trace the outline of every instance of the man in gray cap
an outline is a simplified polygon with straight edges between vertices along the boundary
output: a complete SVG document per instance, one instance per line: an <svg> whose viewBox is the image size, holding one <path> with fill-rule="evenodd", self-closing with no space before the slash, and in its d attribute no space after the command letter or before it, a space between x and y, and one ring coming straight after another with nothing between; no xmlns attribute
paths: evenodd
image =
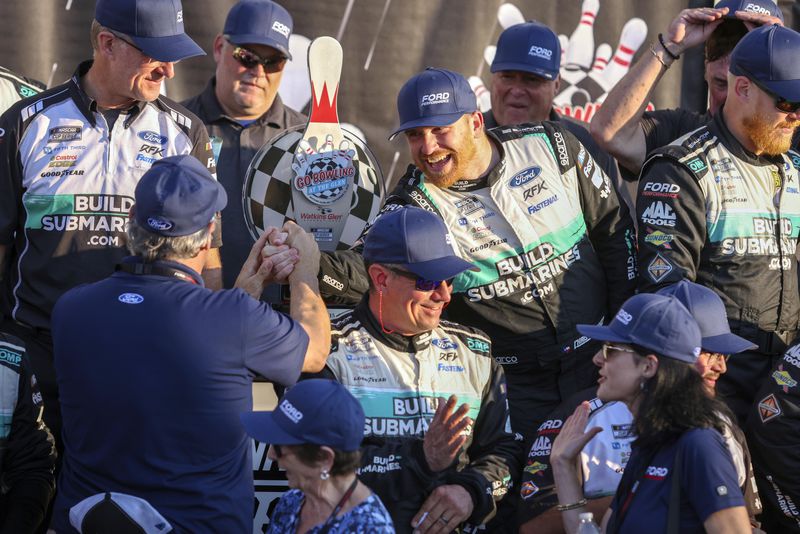
<svg viewBox="0 0 800 534"><path fill-rule="evenodd" d="M773 359L778 358L797 335L800 317L796 255L800 212L800 156L789 151L793 133L800 122L800 65L795 59L800 49L800 33L775 24L747 32L731 54L726 103L708 124L654 152L644 164L637 201L639 224L639 290L651 291L685 278L715 289L725 304L731 330L759 347L742 353L728 363L728 372L720 379L718 391L742 422L760 383L767 378Z"/></svg>
<svg viewBox="0 0 800 534"><path fill-rule="evenodd" d="M240 198L247 168L257 151L268 141L288 128L307 123L304 115L284 105L278 93L284 67L291 56L289 49L289 40L293 25L292 17L282 6L270 0L241 0L232 7L228 14L223 31L214 38L213 51L216 67L215 74L201 93L182 103L199 116L206 125L212 140L217 160L218 178L231 198ZM232 287L235 282L238 268L247 257L252 241L246 225L241 202L229 203L224 212L222 259L224 287Z"/></svg>
<svg viewBox="0 0 800 534"><path fill-rule="evenodd" d="M192 154L214 173L214 161L207 134L202 122L180 105L160 95L162 82L174 76L174 62L204 53L184 32L183 11L179 0L157 2L141 0L97 0L91 33L94 60L81 63L69 81L13 105L0 119L4 142L0 144L0 264L3 276L3 330L23 339L44 398L45 420L59 444L61 435L57 390L53 371L50 314L55 301L70 287L104 278L125 254L125 230L136 184L153 163L166 156ZM204 273L219 263L216 248L210 254Z"/></svg>
<svg viewBox="0 0 800 534"><path fill-rule="evenodd" d="M553 107L553 101L560 88L560 79L559 75L561 52L558 36L547 25L533 21L515 25L505 29L498 39L496 53L492 64L491 99L492 109L484 114L487 129L495 127L548 120L559 122L582 143L609 177L615 180L618 175L615 161L598 146L588 131L586 123L558 114Z"/></svg>

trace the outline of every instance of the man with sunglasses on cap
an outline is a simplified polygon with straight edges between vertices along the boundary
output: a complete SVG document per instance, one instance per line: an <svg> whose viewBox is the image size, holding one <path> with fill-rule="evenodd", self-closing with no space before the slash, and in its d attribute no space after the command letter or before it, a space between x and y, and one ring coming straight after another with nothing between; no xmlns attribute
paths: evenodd
<svg viewBox="0 0 800 534"><path fill-rule="evenodd" d="M597 348L577 332L574 325L581 321L600 323L612 317L617 308L634 290L636 271L633 224L626 207L619 200L612 183L585 148L560 123L544 122L497 128L487 132L472 89L462 75L445 69L429 68L408 80L397 95L400 125L391 137L403 133L414 162L384 203L383 214L409 203L441 216L452 235L457 255L475 264L481 271L457 276L447 317L462 324L479 327L493 340L495 360L504 366L509 388L509 399L514 430L530 440L541 422L563 399L595 382L597 370L590 360ZM321 288L326 296L351 298L366 289L361 258L351 251L324 254L321 263Z"/></svg>
<svg viewBox="0 0 800 534"><path fill-rule="evenodd" d="M788 150L800 117L800 66L795 59L800 51L800 33L776 24L755 29L742 38L731 55L727 102L708 124L652 154L643 167L637 203L639 223L639 289L648 292L685 278L714 289L724 301L732 331L757 345L757 349L741 353L728 363L728 371L718 383L718 390L742 423L759 385L767 378L772 363L795 338L800 318L796 253L800 216L800 156Z"/></svg>
<svg viewBox="0 0 800 534"><path fill-rule="evenodd" d="M71 287L104 278L125 254L125 229L136 183L155 161L170 155L191 154L214 172L214 159L203 123L179 104L159 95L163 83L174 76L175 62L204 53L184 32L183 11L179 1L97 0L91 32L93 60L81 63L69 81L15 104L0 119L0 131L4 132L0 149L0 274L2 279L2 329L24 340L44 398L45 418L60 448L61 432L56 383L53 370L50 313L58 297ZM215 249L204 272L219 275L218 255Z"/></svg>
<svg viewBox="0 0 800 534"><path fill-rule="evenodd" d="M631 445L636 436L631 430L632 415L623 402L603 403L597 396L597 384L565 401L539 428L536 441L530 451L522 476L520 488L521 500L520 512L521 533L559 533L564 531L561 514L556 508L558 502L550 458L550 446L560 433L565 421L583 401L589 401L590 413L586 428L601 427L603 431L590 440L581 452L581 471L584 496L587 500L586 509L598 517L603 517L614 495L631 452ZM753 344L730 332L723 302L712 289L684 280L660 290L659 294L675 296L689 311L698 324L702 338L700 354L694 365L703 378L708 394L714 397L717 378L725 373L727 356L754 348ZM753 479L753 470L743 432L731 421L723 436L732 456L751 522L757 527L755 516L762 511ZM604 357L611 346L603 345Z"/></svg>
<svg viewBox="0 0 800 534"><path fill-rule="evenodd" d="M270 230L254 244L237 280L237 289L214 291L205 288L199 272L210 249L216 213L224 208L228 195L203 164L188 154L160 159L143 176L135 190L135 200L127 230L129 250L135 255L124 259L109 278L72 289L60 298L52 313L55 364L63 409L65 454L54 509L53 528L60 534L70 532L68 511L85 498L101 492L126 493L146 500L179 532L206 533L252 532L253 494L251 444L239 419L240 413L252 410L252 381L256 374L284 385L293 385L302 371L317 372L323 368L330 345L330 322L316 280L319 252L312 236L290 222L285 228L293 248L286 246L267 260L260 255ZM293 299L288 317L257 300L267 283L272 268L289 276Z"/></svg>
<svg viewBox="0 0 800 534"><path fill-rule="evenodd" d="M325 373L343 383L362 404L366 417L360 479L380 496L393 518L397 532L451 532L464 523L480 525L495 513L496 503L506 494L509 477L517 468L518 447L510 428L503 368L492 359L492 342L479 330L439 319L451 298L453 278L460 275L474 275L475 266L454 254L451 236L440 216L410 205L389 210L377 218L367 236L363 252L369 279L369 290L354 310L335 320L332 326L332 346Z"/></svg>
<svg viewBox="0 0 800 534"><path fill-rule="evenodd" d="M284 105L278 92L285 65L290 58L289 41L293 26L292 16L281 6L270 0L241 0L232 7L227 16L223 32L214 38L213 51L216 67L215 74L201 93L183 102L187 108L198 115L205 124L214 145L218 178L231 198L241 197L244 178L249 164L259 149L271 139L288 128L307 123L304 115ZM224 213L222 258L224 287L233 287L236 279L237 269L247 257L252 243L244 218L242 203L238 201L229 204Z"/></svg>
<svg viewBox="0 0 800 534"><path fill-rule="evenodd" d="M783 24L782 9L772 0L721 0L713 7L683 9L670 24L666 31L651 43L649 51L645 51L634 65L611 90L591 121L590 130L597 143L617 160L623 169L622 176L629 180L637 180L643 163L649 153L706 124L721 108L727 96L727 75L732 49L748 31L763 25ZM704 79L708 87L708 110L703 114L682 108L645 111L657 84L683 53L704 42Z"/></svg>

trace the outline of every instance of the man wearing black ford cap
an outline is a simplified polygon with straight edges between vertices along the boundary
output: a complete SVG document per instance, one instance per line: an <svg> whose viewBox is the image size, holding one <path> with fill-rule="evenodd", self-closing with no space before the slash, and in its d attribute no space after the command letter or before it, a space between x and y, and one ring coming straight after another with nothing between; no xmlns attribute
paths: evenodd
<svg viewBox="0 0 800 534"><path fill-rule="evenodd" d="M50 313L58 297L73 286L102 279L125 254L125 229L136 183L154 162L167 155L192 154L213 172L214 162L207 134L201 122L181 106L159 95L162 83L174 75L174 62L204 53L185 33L180 1L97 0L91 32L93 60L80 64L70 81L15 104L0 119L0 130L5 132L0 148L0 268L2 279L2 329L24 340L41 388L45 409L44 419L53 432L60 450L61 432L57 392L53 370ZM210 254L206 274L219 273L216 251Z"/></svg>
<svg viewBox="0 0 800 534"><path fill-rule="evenodd" d="M752 30L738 44L731 55L727 100L721 111L708 124L651 155L643 168L637 204L639 223L639 290L650 291L685 278L712 288L723 298L732 331L759 346L755 350L742 352L728 363L728 372L719 380L718 391L742 422L760 384L766 379L774 359L779 357L796 336L800 314L796 255L800 218L800 155L787 151L800 118L800 64L795 60L800 49L800 33L776 25Z"/></svg>
<svg viewBox="0 0 800 534"><path fill-rule="evenodd" d="M590 360L596 348L574 328L579 321L598 323L611 318L621 302L632 293L636 275L633 225L610 180L579 141L558 123L547 122L497 128L487 132L473 92L462 75L445 69L430 68L410 78L397 95L400 124L392 136L404 133L413 163L385 202L383 214L408 203L439 215L450 231L456 254L477 266L481 272L459 274L454 281L448 317L459 323L482 328L492 340L495 360L504 366L509 388L513 429L529 440L544 417L566 397L593 384L596 371ZM321 263L321 288L327 295L355 299L367 286L361 258L349 251L323 255Z"/></svg>
<svg viewBox="0 0 800 534"><path fill-rule="evenodd" d="M251 445L239 423L239 413L252 409L252 379L257 374L285 385L293 385L302 370L313 372L323 368L330 342L328 317L317 285L318 254L314 238L291 223L286 228L292 248L285 247L269 259L262 260L261 253L269 231L254 245L236 284L240 289L213 292L204 287L199 272L210 247L215 215L228 201L224 189L193 156L186 155L162 158L139 180L128 228L128 246L135 256L125 259L110 278L70 290L59 300L52 315L55 362L63 414L65 455L55 504L53 526L58 533L70 532L67 515L70 508L88 496L107 491L125 493L145 499L178 530L188 532L243 532L251 530L253 499ZM289 317L257 300L273 268L288 274L293 296Z"/></svg>
<svg viewBox="0 0 800 534"><path fill-rule="evenodd" d="M450 300L454 276L474 273L474 266L453 253L451 235L439 216L416 207L407 206L390 210L378 217L366 238L363 254L371 287L355 309L333 322L331 353L325 370L346 386L360 402L366 416L361 479L378 494L391 514L398 532L451 532L466 523L480 525L495 513L498 501L506 496L509 478L516 472L519 450L510 429L503 369L492 358L491 341L479 330L439 319Z"/></svg>
<svg viewBox="0 0 800 534"><path fill-rule="evenodd" d="M241 0L232 7L227 16L223 31L215 37L213 48L216 70L203 92L183 102L187 108L198 115L205 124L212 139L217 160L217 176L231 198L238 198L242 195L243 180L250 161L265 143L288 128L307 123L304 115L284 105L278 92L284 68L291 55L289 51L289 41L293 25L292 17L282 6L270 0ZM241 201L229 203L224 212L223 240L225 245L221 248L224 287L233 287L238 268L247 257L252 244L243 213Z"/></svg>

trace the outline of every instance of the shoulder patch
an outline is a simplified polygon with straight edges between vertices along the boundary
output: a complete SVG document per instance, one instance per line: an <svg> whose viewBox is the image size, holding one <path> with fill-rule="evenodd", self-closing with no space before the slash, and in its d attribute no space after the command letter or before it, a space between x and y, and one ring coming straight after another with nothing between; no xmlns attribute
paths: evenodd
<svg viewBox="0 0 800 534"><path fill-rule="evenodd" d="M545 130L543 126L539 123L527 123L511 126L497 126L487 131L492 133L495 138L502 142L510 140L517 139L531 135L538 134L544 134Z"/></svg>

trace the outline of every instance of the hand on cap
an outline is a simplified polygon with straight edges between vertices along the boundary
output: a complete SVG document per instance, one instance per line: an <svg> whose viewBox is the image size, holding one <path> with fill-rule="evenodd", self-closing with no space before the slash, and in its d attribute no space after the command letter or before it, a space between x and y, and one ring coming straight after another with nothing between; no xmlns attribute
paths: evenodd
<svg viewBox="0 0 800 534"><path fill-rule="evenodd" d="M590 410L590 406L588 402L582 402L575 410L572 415L568 417L556 439L553 442L550 455L551 463L563 466L573 466L578 467L576 463L580 453L589 441L598 433L602 431L602 427L593 427L584 433Z"/></svg>
<svg viewBox="0 0 800 534"><path fill-rule="evenodd" d="M306 279L309 277L316 279L319 270L320 250L313 236L295 223L291 221L287 221L282 229L287 235L286 240L286 244L296 250L299 256L299 261L295 264L294 269L288 277L290 283L301 278Z"/></svg>
<svg viewBox="0 0 800 534"><path fill-rule="evenodd" d="M467 415L469 408L468 404L462 404L458 409L454 411L458 398L452 394L445 403L441 398L423 442L423 449L428 466L432 471L437 472L448 468L454 461L467 438L465 432L473 422Z"/></svg>
<svg viewBox="0 0 800 534"><path fill-rule="evenodd" d="M739 10L734 13L735 17L740 20L743 21L749 32L756 28L765 25L772 25L777 24L783 27L783 21L777 17L765 14Z"/></svg>
<svg viewBox="0 0 800 534"><path fill-rule="evenodd" d="M412 520L411 526L415 528L414 532L429 534L449 533L453 531L473 513L474 505L470 494L463 486L455 485L442 485L433 490Z"/></svg>
<svg viewBox="0 0 800 534"><path fill-rule="evenodd" d="M664 36L665 43L671 42L678 46L670 47L671 52L678 55L691 48L706 41L711 34L721 23L724 15L728 13L728 8L696 8L682 10L670 24L668 29Z"/></svg>
<svg viewBox="0 0 800 534"><path fill-rule="evenodd" d="M277 282L281 277L285 280L293 270L295 264L298 260L298 252L286 245L273 246L272 254L268 256L262 253L271 235L279 232L275 227L268 227L252 247L248 257L242 268L234 286L242 289L254 298L259 299L267 284Z"/></svg>

